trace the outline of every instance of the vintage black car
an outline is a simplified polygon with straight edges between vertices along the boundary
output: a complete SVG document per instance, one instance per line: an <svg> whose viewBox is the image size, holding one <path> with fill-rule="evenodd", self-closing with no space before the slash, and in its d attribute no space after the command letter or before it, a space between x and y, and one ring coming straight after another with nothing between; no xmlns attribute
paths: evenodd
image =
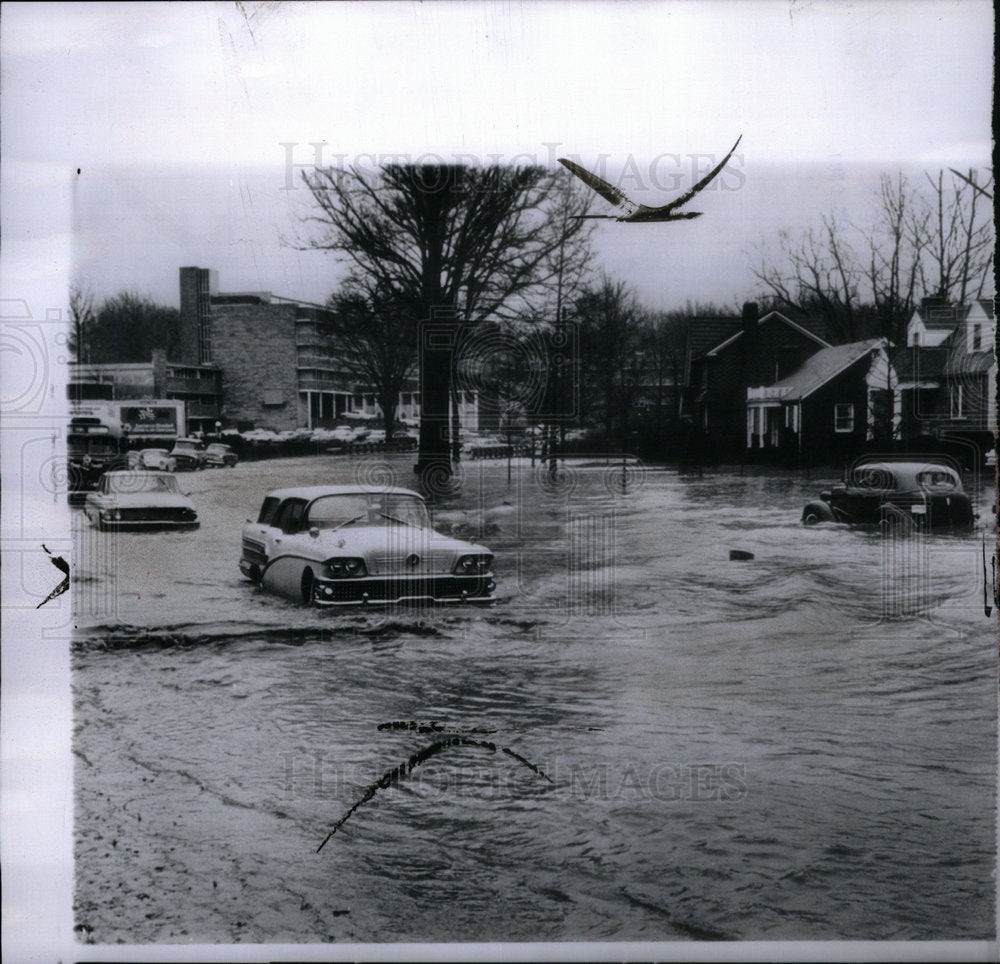
<svg viewBox="0 0 1000 964"><path fill-rule="evenodd" d="M921 530L970 527L975 518L969 496L964 491L960 474L955 464L945 457L862 457L845 474L844 481L820 493L820 500L807 503L802 514L802 522L807 525L830 522L864 525L903 525Z"/></svg>

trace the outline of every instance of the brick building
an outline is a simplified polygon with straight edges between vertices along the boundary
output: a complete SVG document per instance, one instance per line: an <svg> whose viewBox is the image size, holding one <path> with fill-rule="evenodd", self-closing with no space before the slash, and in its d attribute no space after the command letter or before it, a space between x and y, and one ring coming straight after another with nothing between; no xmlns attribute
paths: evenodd
<svg viewBox="0 0 1000 964"><path fill-rule="evenodd" d="M189 364L168 360L164 349L154 349L149 363L70 363L68 393L70 400L77 403L92 401L167 400L184 402L188 431L212 431L221 416L221 370L213 365Z"/></svg>
<svg viewBox="0 0 1000 964"><path fill-rule="evenodd" d="M349 413L372 417L381 415L372 386L364 383L342 363L333 329L331 313L326 308L263 292L219 292L216 272L198 267L181 267L180 272L180 308L184 360L218 367L221 372L222 421L228 426L266 428L278 431L299 428L329 427ZM463 428L477 428L477 399L470 393L461 393L459 415ZM420 393L412 390L401 393L397 418L418 418L420 409Z"/></svg>

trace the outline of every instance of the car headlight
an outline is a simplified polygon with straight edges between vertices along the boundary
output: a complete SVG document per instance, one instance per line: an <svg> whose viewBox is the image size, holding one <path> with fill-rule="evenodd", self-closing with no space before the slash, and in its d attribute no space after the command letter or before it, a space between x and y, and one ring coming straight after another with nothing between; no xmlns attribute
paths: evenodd
<svg viewBox="0 0 1000 964"><path fill-rule="evenodd" d="M326 563L326 567L330 576L334 578L345 578L367 576L367 571L364 559L356 557L342 557L330 559Z"/></svg>
<svg viewBox="0 0 1000 964"><path fill-rule="evenodd" d="M462 575L478 575L489 571L493 558L492 554L484 553L477 553L460 556L453 569L453 574Z"/></svg>

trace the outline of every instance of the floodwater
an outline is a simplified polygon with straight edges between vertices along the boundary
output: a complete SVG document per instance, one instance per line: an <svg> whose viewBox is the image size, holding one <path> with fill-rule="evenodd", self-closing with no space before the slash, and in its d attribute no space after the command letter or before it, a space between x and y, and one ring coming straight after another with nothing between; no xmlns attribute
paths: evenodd
<svg viewBox="0 0 1000 964"><path fill-rule="evenodd" d="M252 463L180 476L204 522L195 533L102 534L77 517L74 645L76 924L79 939L92 942L605 941L844 939L988 939L994 936L997 676L995 622L984 613L982 555L991 498L976 490L981 522L975 533L892 539L840 526L802 527L800 508L832 478L719 474L696 477L631 465L601 458L571 462L554 481L525 463L478 462L464 463L462 491L436 497L438 526L479 538L496 552L500 601L491 608L317 611L269 596L240 578L240 529L270 487L325 482L410 480L411 457L353 460L326 456ZM329 831L384 773L448 735L462 737L392 785L376 788L316 853ZM731 548L754 553L752 561L729 561ZM424 729L382 727L413 720Z"/></svg>

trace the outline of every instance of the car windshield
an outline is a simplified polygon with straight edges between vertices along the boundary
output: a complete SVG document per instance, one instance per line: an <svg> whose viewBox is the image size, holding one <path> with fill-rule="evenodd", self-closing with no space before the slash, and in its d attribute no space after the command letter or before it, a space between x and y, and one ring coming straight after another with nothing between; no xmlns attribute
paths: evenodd
<svg viewBox="0 0 1000 964"><path fill-rule="evenodd" d="M405 525L420 528L431 528L425 504L418 497L383 493L352 493L348 494L324 496L317 499L310 505L308 513L308 525L323 529L334 529L351 525Z"/></svg>
<svg viewBox="0 0 1000 964"><path fill-rule="evenodd" d="M143 457L158 457L167 455L167 451L163 449L146 449L139 454Z"/></svg>
<svg viewBox="0 0 1000 964"><path fill-rule="evenodd" d="M212 444L207 447L207 452L214 454L225 454L229 450L228 446L220 444Z"/></svg>
<svg viewBox="0 0 1000 964"><path fill-rule="evenodd" d="M114 494L160 493L179 493L179 488L176 480L173 476L147 475L130 473L118 476L105 476L105 491Z"/></svg>

